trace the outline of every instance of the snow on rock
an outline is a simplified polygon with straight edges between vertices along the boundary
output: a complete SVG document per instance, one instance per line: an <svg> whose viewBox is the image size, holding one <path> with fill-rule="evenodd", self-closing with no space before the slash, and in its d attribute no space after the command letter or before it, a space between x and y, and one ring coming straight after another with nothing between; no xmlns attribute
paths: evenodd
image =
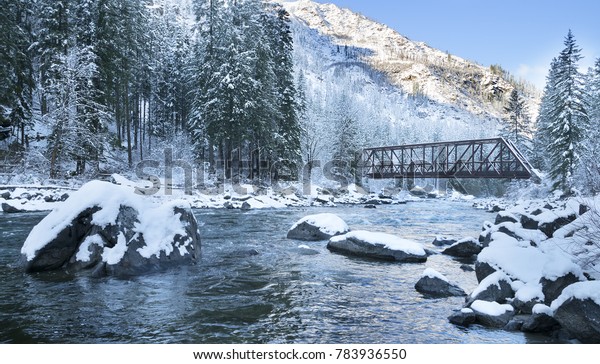
<svg viewBox="0 0 600 364"><path fill-rule="evenodd" d="M467 305L471 304L475 301L480 300L503 303L508 299L513 297L514 293L511 286L511 280L506 274L501 271L498 271L485 278L471 294Z"/></svg>
<svg viewBox="0 0 600 364"><path fill-rule="evenodd" d="M554 317L566 331L579 340L585 343L600 343L600 281L588 281L575 283L565 288L557 299L553 301L550 307L554 313Z"/></svg>
<svg viewBox="0 0 600 364"><path fill-rule="evenodd" d="M532 313L533 308L537 305L544 301L544 295L542 291L542 285L539 283L535 283L531 282L526 284L521 284L521 286L516 288L513 281L513 289L516 293L512 304L518 311L525 313Z"/></svg>
<svg viewBox="0 0 600 364"><path fill-rule="evenodd" d="M513 312L513 306L506 304L500 304L496 302L492 302L486 301L478 300L473 302L473 303L470 307L474 312L481 313L492 316L499 316L504 314L507 312Z"/></svg>
<svg viewBox="0 0 600 364"><path fill-rule="evenodd" d="M296 222L288 231L287 238L308 241L312 241L325 240L335 236L347 233L350 230L348 226L341 218L334 214L328 213L324 213L322 214L310 215L303 218Z"/></svg>
<svg viewBox="0 0 600 364"><path fill-rule="evenodd" d="M485 326L502 328L507 324L514 315L514 310L512 306L508 304L500 304L496 302L492 302L477 300L472 303L471 308L474 312L476 316L476 322Z"/></svg>
<svg viewBox="0 0 600 364"><path fill-rule="evenodd" d="M426 268L420 279L415 285L415 289L419 292L427 296L436 297L465 296L466 294L457 284L452 283L442 274L431 268Z"/></svg>
<svg viewBox="0 0 600 364"><path fill-rule="evenodd" d="M57 269L62 267L79 269L94 268L95 274L132 275L146 272L169 265L193 263L199 254L200 244L197 222L187 203L180 201L173 201L159 206L148 198L135 194L132 186L122 186L100 181L92 181L83 186L48 215L32 229L21 249L23 265L28 272Z"/></svg>
<svg viewBox="0 0 600 364"><path fill-rule="evenodd" d="M545 314L549 316L551 316L553 315L553 311L552 310L549 306L542 304L536 304L532 309L532 313L535 314Z"/></svg>
<svg viewBox="0 0 600 364"><path fill-rule="evenodd" d="M347 254L385 260L404 262L425 262L427 259L427 255L422 245L412 240L404 239L394 235L378 232L358 231L354 231L346 234L330 238L327 248L332 251Z"/></svg>
<svg viewBox="0 0 600 364"><path fill-rule="evenodd" d="M431 268L426 268L423 273L422 272L421 278L427 277L430 278L434 278L442 280L442 281L449 282L447 278L442 274L435 270Z"/></svg>

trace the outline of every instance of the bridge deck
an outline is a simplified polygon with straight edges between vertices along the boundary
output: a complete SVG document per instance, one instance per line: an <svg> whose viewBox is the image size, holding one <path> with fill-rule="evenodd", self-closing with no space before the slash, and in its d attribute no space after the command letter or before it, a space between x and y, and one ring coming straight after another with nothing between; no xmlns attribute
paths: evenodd
<svg viewBox="0 0 600 364"><path fill-rule="evenodd" d="M364 149L363 154L363 171L366 176L376 179L391 178L495 178L528 179L536 176L530 164L511 142L503 138L485 139L407 145Z"/></svg>

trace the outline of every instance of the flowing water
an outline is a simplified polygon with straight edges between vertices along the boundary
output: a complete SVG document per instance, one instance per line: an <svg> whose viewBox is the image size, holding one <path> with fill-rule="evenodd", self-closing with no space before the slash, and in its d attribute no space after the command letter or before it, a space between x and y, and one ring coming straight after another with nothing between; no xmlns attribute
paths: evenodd
<svg viewBox="0 0 600 364"><path fill-rule="evenodd" d="M320 254L304 256L298 246L305 243L285 239L286 231L297 220L305 215L324 212L335 212L354 229L388 232L416 240L433 249L430 243L437 233L456 237L477 236L482 222L494 216L472 208L469 204L440 201L423 201L368 210L360 206L243 211L235 210L196 210L202 237L202 257L197 265L129 279L93 278L84 273L72 275L61 272L25 274L17 266L20 248L28 233L45 214L0 214L0 342L11 343L349 343L510 343L546 342L548 338L483 328L476 325L466 329L448 323L447 316L464 302L464 298L427 299L414 290L414 285L426 267L432 267L458 283L468 292L477 285L474 273L460 270L463 263L442 255L431 256L426 264L399 264L348 257L330 253L323 242L307 243ZM250 254L254 249L259 255Z"/></svg>

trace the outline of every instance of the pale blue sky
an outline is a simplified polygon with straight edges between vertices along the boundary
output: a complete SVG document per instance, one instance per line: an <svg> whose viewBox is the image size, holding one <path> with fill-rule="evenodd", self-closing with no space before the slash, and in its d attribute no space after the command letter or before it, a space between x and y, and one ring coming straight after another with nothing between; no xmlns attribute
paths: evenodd
<svg viewBox="0 0 600 364"><path fill-rule="evenodd" d="M600 55L600 1L594 0L549 1L533 0L497 0L493 1L453 0L315 0L321 3L333 3L339 6L351 9L379 22L386 24L412 40L425 42L431 46L484 65L499 64L518 77L523 77L542 89L551 59L557 55L563 47L563 42L568 30L572 30L578 45L583 49L582 71L586 71Z"/></svg>

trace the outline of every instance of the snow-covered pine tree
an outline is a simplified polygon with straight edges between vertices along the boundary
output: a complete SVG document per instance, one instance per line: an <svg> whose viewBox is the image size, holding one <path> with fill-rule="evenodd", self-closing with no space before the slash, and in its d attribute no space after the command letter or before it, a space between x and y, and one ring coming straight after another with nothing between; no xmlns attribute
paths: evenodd
<svg viewBox="0 0 600 364"><path fill-rule="evenodd" d="M70 47L66 55L58 59L57 63L53 64L50 70L56 77L49 80L48 87L49 99L53 101L51 110L45 117L53 128L48 144L50 160L50 178L57 178L61 176L63 171L78 174L85 173L86 161L94 161L96 169L104 143L103 134L109 115L104 106L98 103L97 89L93 86L93 81L96 76L95 54L87 47ZM74 169L70 164L75 163Z"/></svg>
<svg viewBox="0 0 600 364"><path fill-rule="evenodd" d="M546 78L546 83L541 100L538 116L535 122L532 155L531 161L534 167L546 171L550 169L550 162L545 149L550 142L550 131L549 127L550 121L550 111L551 105L550 100L556 89L555 83L556 81L556 74L558 66L558 62L557 58L554 58L551 63L550 69Z"/></svg>
<svg viewBox="0 0 600 364"><path fill-rule="evenodd" d="M578 179L582 185L581 187L587 192L595 194L600 192L600 91L600 58L596 60L594 66L588 70L586 81L586 87L588 111L590 122L583 141L584 152L581 159L581 170L582 178Z"/></svg>
<svg viewBox="0 0 600 364"><path fill-rule="evenodd" d="M0 0L0 48L0 127L2 131L0 135L0 140L7 138L10 134L8 128L12 127L19 131L21 145L26 145L25 128L31 124L32 92L34 87L32 57L29 49L32 41L31 36L31 2L23 0Z"/></svg>
<svg viewBox="0 0 600 364"><path fill-rule="evenodd" d="M550 165L549 175L554 181L553 187L569 194L573 186L574 173L578 165L582 147L581 142L589 123L589 118L587 112L583 76L578 69L578 61L582 58L580 49L576 43L573 35L570 30L564 42L565 47L560 53L555 75L554 90L549 100L548 121L548 135L550 139L546 149L549 157Z"/></svg>
<svg viewBox="0 0 600 364"><path fill-rule="evenodd" d="M518 147L520 151L528 155L531 148L531 127L525 102L517 90L513 89L509 96L507 104L504 109L507 115L508 119L502 126L501 135L514 143Z"/></svg>

